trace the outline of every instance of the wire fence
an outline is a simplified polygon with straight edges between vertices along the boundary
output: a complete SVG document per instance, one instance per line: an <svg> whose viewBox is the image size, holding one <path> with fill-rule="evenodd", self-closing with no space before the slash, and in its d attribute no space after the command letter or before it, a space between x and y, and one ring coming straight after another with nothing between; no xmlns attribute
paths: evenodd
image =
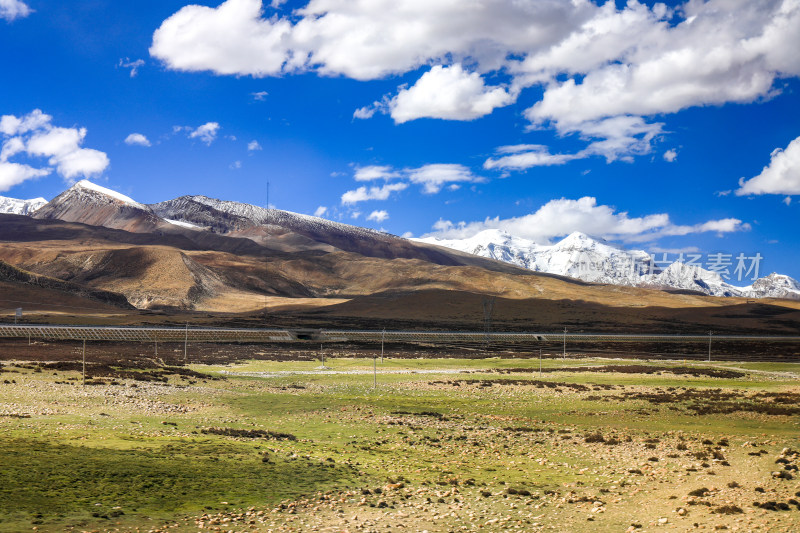
<svg viewBox="0 0 800 533"><path fill-rule="evenodd" d="M195 355L221 353L234 358L268 356L315 358L325 351L370 357L381 353L388 357L538 357L541 350L543 357L616 357L620 358L800 362L800 336L617 334L602 334L555 332L477 332L293 329L202 328L192 327L125 327L37 325L0 324L0 339L25 339L30 346L36 341L57 342L85 341L106 346L139 345L152 345L154 356L158 356L161 343L161 357L171 356L179 360L188 360L190 344Z"/></svg>

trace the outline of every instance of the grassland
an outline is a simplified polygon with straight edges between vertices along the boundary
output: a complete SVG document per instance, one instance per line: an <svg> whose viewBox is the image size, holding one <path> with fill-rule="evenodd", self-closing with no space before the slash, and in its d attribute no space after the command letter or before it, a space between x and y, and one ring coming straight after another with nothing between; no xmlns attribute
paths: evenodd
<svg viewBox="0 0 800 533"><path fill-rule="evenodd" d="M800 442L800 365L763 363L697 364L544 359L539 360L475 359L386 360L377 364L377 387L373 387L373 360L336 357L320 361L250 361L229 365L194 365L189 368L121 369L119 375L95 376L83 387L77 370L67 366L5 362L0 373L0 531L199 531L473 531L683 531L697 528L748 531L795 531L800 520L798 471Z"/></svg>

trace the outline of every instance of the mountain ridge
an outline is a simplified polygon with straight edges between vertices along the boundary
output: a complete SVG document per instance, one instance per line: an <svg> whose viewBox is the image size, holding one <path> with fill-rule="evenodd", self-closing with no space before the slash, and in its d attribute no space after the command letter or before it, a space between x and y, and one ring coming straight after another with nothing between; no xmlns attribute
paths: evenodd
<svg viewBox="0 0 800 533"><path fill-rule="evenodd" d="M712 296L758 298L766 297L800 299L800 282L788 276L775 273L753 280L753 284L743 287L735 286L723 280L719 273L679 261L674 261L662 267L652 255L642 250L629 250L579 232L573 232L554 244L542 245L526 239L514 236L501 230L484 230L471 237L462 239L442 239L434 237L421 238L416 241L450 248L519 265L530 270L577 278L588 282L637 287L697 291Z"/></svg>

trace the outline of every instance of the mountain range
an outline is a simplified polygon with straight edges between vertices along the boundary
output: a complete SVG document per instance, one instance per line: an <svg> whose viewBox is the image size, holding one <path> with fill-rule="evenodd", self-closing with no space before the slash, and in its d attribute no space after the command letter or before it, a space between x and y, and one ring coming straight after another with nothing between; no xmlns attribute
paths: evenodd
<svg viewBox="0 0 800 533"><path fill-rule="evenodd" d="M640 283L622 268L631 258L647 260L645 252L628 251L577 233L550 247L540 247L505 234L486 235L460 250L432 242L421 242L320 218L197 195L184 196L156 204L145 204L88 181L81 181L48 202L0 199L8 213L0 214L0 308L35 307L59 316L75 313L109 316L132 313L213 313L205 316L251 317L255 321L273 320L327 327L334 323L349 327L415 327L468 328L483 327L485 299L497 299L494 319L510 329L577 327L601 331L676 331L705 330L795 331L800 320L800 306L794 301L774 298L796 291L795 280L774 276L761 279L751 285L752 295L729 290L730 298L709 297L696 281L708 279L704 272L686 274L675 264ZM580 262L592 261L604 268L582 279ZM782 282L786 292L775 292Z"/></svg>
<svg viewBox="0 0 800 533"><path fill-rule="evenodd" d="M800 299L800 283L789 276L773 273L755 280L748 286L735 286L725 281L720 273L708 270L699 265L676 261L666 264L658 263L658 258L642 250L628 250L599 238L594 238L579 232L574 232L555 244L543 245L510 234L501 230L489 229L465 239L420 238L416 241L445 247L514 264L534 271L567 276L589 282L627 286L694 291L713 296L755 298L767 297Z"/></svg>

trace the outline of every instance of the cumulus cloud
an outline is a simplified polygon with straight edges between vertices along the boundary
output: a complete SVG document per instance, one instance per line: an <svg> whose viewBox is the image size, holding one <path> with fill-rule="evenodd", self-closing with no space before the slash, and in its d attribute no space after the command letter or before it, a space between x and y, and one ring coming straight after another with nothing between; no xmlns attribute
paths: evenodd
<svg viewBox="0 0 800 533"><path fill-rule="evenodd" d="M25 3L19 0L0 0L0 19L4 19L10 22L18 18L23 18L28 16L33 10Z"/></svg>
<svg viewBox="0 0 800 533"><path fill-rule="evenodd" d="M251 75L259 77L280 73L288 53L286 39L293 25L286 19L262 19L263 9L261 0L228 0L215 8L196 5L187 5L164 21L154 34L150 54L163 62L171 69L187 71L211 71L218 74Z"/></svg>
<svg viewBox="0 0 800 533"><path fill-rule="evenodd" d="M40 177L45 176L51 173L51 169L39 169L33 168L27 165L10 162L4 160L0 160L0 192L4 192L17 185L27 180Z"/></svg>
<svg viewBox="0 0 800 533"><path fill-rule="evenodd" d="M376 222L381 223L388 219L389 215L387 211L383 210L375 210L367 216L367 220L371 220Z"/></svg>
<svg viewBox="0 0 800 533"><path fill-rule="evenodd" d="M267 96L268 96L268 92L266 91L261 91L257 92L251 93L251 95L255 101L265 101Z"/></svg>
<svg viewBox="0 0 800 533"><path fill-rule="evenodd" d="M150 142L145 135L138 133L130 133L126 138L124 142L129 145L134 145L139 146L150 147L151 143Z"/></svg>
<svg viewBox="0 0 800 533"><path fill-rule="evenodd" d="M320 206L315 210L314 215L316 217L321 217L325 215L328 211L328 208L325 206Z"/></svg>
<svg viewBox="0 0 800 533"><path fill-rule="evenodd" d="M209 122L203 125L202 125L195 129L188 128L189 134L189 138L195 138L199 139L207 145L211 145L216 138L221 125L216 122Z"/></svg>
<svg viewBox="0 0 800 533"><path fill-rule="evenodd" d="M29 114L22 117L17 117L13 115L5 115L0 118L0 133L7 135L13 135L24 134L34 130L42 129L48 126L52 120L52 116L45 114L41 110L37 109Z"/></svg>
<svg viewBox="0 0 800 533"><path fill-rule="evenodd" d="M108 156L102 151L81 147L88 131L84 128L64 128L51 125L52 117L37 109L27 115L20 117L10 115L0 116L0 133L3 139L0 155L0 190L5 190L26 180L49 175L54 170L63 177L70 181L80 177L87 178L102 173L109 165ZM9 161L13 157L18 157L23 155L30 159L46 158L49 167L38 168L28 164Z"/></svg>
<svg viewBox="0 0 800 533"><path fill-rule="evenodd" d="M434 232L428 235L444 238L467 238L487 229L500 229L542 244L549 244L551 240L578 231L610 239L632 242L641 242L653 240L666 236L675 236L709 232L721 234L749 230L750 226L737 219L731 218L704 222L692 225L676 225L666 213L651 214L639 217L631 217L628 212L620 211L611 206L598 205L595 197L584 197L576 200L563 198L550 201L534 212L523 216L505 219L497 217L479 221L454 223L446 220L440 220L433 226Z"/></svg>
<svg viewBox="0 0 800 533"><path fill-rule="evenodd" d="M388 184L378 187L368 187L364 186L345 192L341 198L341 204L354 204L360 202L371 200L387 200L392 193L404 190L408 187L408 183L401 182Z"/></svg>
<svg viewBox="0 0 800 533"><path fill-rule="evenodd" d="M247 147L248 151L252 152L255 151L261 151L262 149L261 145L259 144L257 140L253 140L248 143Z"/></svg>
<svg viewBox="0 0 800 533"><path fill-rule="evenodd" d="M154 35L150 53L172 69L258 77L305 72L363 80L378 79L431 67L409 87L401 87L394 97L355 110L353 118L369 118L379 111L390 113L397 123L424 117L453 120L473 120L514 102L521 92L532 88L537 101L524 113L534 127L553 127L561 134L575 133L586 139L590 153L612 161L650 152L650 143L662 128L650 119L697 106L752 102L777 93L776 79L800 76L800 3L796 0L691 0L670 9L660 2L650 6L631 0L619 9L616 2L570 1L513 2L494 0L416 2L331 0L313 0L291 13L270 11L261 0L228 0L216 7L187 5L163 22ZM623 122L642 121L632 132L604 130L614 118Z"/></svg>
<svg viewBox="0 0 800 533"><path fill-rule="evenodd" d="M471 120L490 114L495 108L505 106L517 99L503 87L486 87L483 78L476 72L466 72L459 63L448 67L437 65L427 72L411 87L400 91L389 103L391 116L397 124L420 118L433 118L455 120Z"/></svg>
<svg viewBox="0 0 800 533"><path fill-rule="evenodd" d="M786 149L777 149L772 152L769 165L765 166L760 174L749 180L741 178L739 183L740 188L735 191L736 195L755 195L770 194L793 195L800 194L800 136L789 143Z"/></svg>
<svg viewBox="0 0 800 533"><path fill-rule="evenodd" d="M668 149L663 155L663 159L668 162L674 162L677 158L677 152L673 149Z"/></svg>

